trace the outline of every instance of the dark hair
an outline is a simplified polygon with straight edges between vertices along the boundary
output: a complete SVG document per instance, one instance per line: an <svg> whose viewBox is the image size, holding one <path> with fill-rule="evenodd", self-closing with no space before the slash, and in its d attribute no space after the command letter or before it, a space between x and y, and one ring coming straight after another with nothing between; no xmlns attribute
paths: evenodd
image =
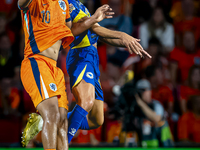
<svg viewBox="0 0 200 150"><path fill-rule="evenodd" d="M145 75L147 79L148 79L155 75L155 73L156 67L153 65L149 66L145 69Z"/></svg>
<svg viewBox="0 0 200 150"><path fill-rule="evenodd" d="M161 6L157 6L156 9L155 7L151 16L151 18L148 23L148 28L150 32L151 37L152 36L155 36L155 31L156 27L155 29L155 24L153 20L153 16L155 12L155 10L160 9L162 11L164 19L163 20L160 25L162 29L163 33L165 31L166 27L166 22L163 8Z"/></svg>
<svg viewBox="0 0 200 150"><path fill-rule="evenodd" d="M156 45L161 46L160 40L156 37L154 36L150 38L148 42L150 46L152 44Z"/></svg>
<svg viewBox="0 0 200 150"><path fill-rule="evenodd" d="M194 104L195 106L197 102L198 104L198 98L200 98L200 95L191 95L188 100L187 103L187 108L190 112L191 111L194 109Z"/></svg>
<svg viewBox="0 0 200 150"><path fill-rule="evenodd" d="M195 69L196 69L200 70L200 67L196 65L193 65L189 70L188 77L187 81L188 79L188 85L191 87L193 87L192 82L192 75ZM200 89L200 82L198 88Z"/></svg>
<svg viewBox="0 0 200 150"><path fill-rule="evenodd" d="M147 67L144 72L145 73L145 77L148 79L149 79L155 75L155 72L157 69L161 69L161 67L155 65L151 65Z"/></svg>

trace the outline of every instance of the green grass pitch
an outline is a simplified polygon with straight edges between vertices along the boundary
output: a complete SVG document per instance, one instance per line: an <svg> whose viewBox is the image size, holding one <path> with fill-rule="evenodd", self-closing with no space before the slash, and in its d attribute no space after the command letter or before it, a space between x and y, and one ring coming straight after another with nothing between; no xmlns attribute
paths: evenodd
<svg viewBox="0 0 200 150"><path fill-rule="evenodd" d="M145 150L145 148L118 148L113 147L109 148L69 148L69 150ZM152 148L148 148L151 150L200 150L200 148L156 148L158 149ZM43 148L0 148L0 150L43 150Z"/></svg>

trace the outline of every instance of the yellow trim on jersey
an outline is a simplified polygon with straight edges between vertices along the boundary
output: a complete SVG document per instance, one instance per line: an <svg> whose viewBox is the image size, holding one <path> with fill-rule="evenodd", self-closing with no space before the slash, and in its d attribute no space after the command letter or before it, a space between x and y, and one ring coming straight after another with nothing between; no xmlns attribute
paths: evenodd
<svg viewBox="0 0 200 150"><path fill-rule="evenodd" d="M79 44L71 48L73 49L86 47L91 45L89 39L87 35L86 35Z"/></svg>
<svg viewBox="0 0 200 150"><path fill-rule="evenodd" d="M87 65L87 63L84 68L79 75L75 83L72 87L72 88L78 84L82 79L86 69Z"/></svg>
<svg viewBox="0 0 200 150"><path fill-rule="evenodd" d="M81 19L87 16L87 14L85 14L81 9L75 18L74 17L73 23L76 23Z"/></svg>
<svg viewBox="0 0 200 150"><path fill-rule="evenodd" d="M98 79L98 81L100 85L100 86L102 90L101 82L100 84L100 79Z"/></svg>

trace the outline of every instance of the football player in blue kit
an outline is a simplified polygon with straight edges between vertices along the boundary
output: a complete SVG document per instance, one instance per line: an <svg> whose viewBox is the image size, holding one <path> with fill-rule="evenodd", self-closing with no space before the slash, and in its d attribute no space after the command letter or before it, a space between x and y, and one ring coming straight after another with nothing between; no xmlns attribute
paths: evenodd
<svg viewBox="0 0 200 150"><path fill-rule="evenodd" d="M144 55L150 58L152 57L143 49L139 43L140 39L136 39L129 35L123 32L110 30L100 26L97 22L91 28L78 35L70 46L70 49L66 61L67 70L70 77L70 84L72 92L76 100L76 105L72 111L68 113L68 140L69 144L78 129L88 130L97 128L102 125L104 121L103 100L103 92L101 87L99 78L100 74L99 67L99 59L97 49L97 41L100 40L109 44L120 47L126 47L131 54L136 53L142 57ZM90 14L87 8L78 0L68 0L69 4L69 8L72 24L72 28L75 23L79 22L79 23L87 21L88 18L90 18ZM38 134L30 131L26 134ZM39 116L38 119L42 119ZM24 140L30 140L29 138Z"/></svg>

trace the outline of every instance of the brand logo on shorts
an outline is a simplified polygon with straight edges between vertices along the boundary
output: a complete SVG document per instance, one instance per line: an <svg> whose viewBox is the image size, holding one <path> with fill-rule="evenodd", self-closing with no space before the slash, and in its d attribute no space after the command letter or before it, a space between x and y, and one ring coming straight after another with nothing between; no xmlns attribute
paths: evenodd
<svg viewBox="0 0 200 150"><path fill-rule="evenodd" d="M86 75L88 78L93 79L93 73L89 72L87 72Z"/></svg>
<svg viewBox="0 0 200 150"><path fill-rule="evenodd" d="M49 84L51 90L55 92L56 90L57 92L57 88L56 84L52 83Z"/></svg>
<svg viewBox="0 0 200 150"><path fill-rule="evenodd" d="M65 2L63 0L59 0L58 2L60 6L63 11L66 11L67 8Z"/></svg>
<svg viewBox="0 0 200 150"><path fill-rule="evenodd" d="M75 135L76 131L76 129L75 128L71 128L71 131L68 133L71 134L73 137Z"/></svg>

